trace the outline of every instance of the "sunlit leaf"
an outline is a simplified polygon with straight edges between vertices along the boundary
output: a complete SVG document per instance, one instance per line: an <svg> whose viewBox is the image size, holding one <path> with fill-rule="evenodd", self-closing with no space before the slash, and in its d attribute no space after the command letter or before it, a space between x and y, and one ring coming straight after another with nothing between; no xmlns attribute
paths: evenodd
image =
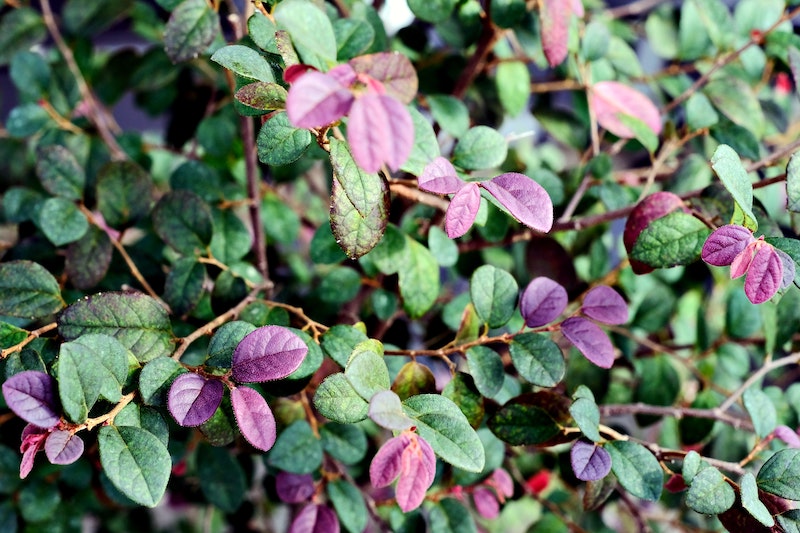
<svg viewBox="0 0 800 533"><path fill-rule="evenodd" d="M533 229L544 233L549 232L553 224L553 204L546 190L534 180L523 174L508 172L487 181L481 182L481 186L487 190L505 208L516 218L525 225Z"/></svg>
<svg viewBox="0 0 800 533"><path fill-rule="evenodd" d="M296 370L302 363L308 352L308 348L302 340L290 330L279 326L264 326L253 331L245 336L234 351L232 357L232 378L241 383L270 381L284 378Z"/></svg>
<svg viewBox="0 0 800 533"><path fill-rule="evenodd" d="M220 405L224 391L224 386L220 380L212 379L207 379L197 374L191 373L179 375L173 382L168 393L168 406L171 414L180 425L191 427L199 426L207 421L214 413Z"/></svg>

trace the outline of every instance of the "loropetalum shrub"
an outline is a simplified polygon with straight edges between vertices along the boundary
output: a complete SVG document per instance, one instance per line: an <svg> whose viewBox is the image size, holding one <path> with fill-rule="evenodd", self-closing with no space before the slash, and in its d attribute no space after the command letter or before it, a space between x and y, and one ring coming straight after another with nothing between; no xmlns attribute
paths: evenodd
<svg viewBox="0 0 800 533"><path fill-rule="evenodd" d="M0 531L159 530L335 532L388 531L797 531L800 525L800 386L798 382L800 169L797 91L800 63L796 1L768 0L603 3L599 0L410 1L407 21L378 2L146 0L62 2L14 0L0 6L0 61L14 86L0 139L0 382ZM130 107L155 119L158 127L132 128Z"/></svg>

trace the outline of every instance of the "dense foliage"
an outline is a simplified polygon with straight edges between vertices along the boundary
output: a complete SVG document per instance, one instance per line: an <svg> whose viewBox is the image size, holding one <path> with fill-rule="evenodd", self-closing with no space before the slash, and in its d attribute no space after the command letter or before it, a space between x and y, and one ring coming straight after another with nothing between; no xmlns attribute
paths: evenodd
<svg viewBox="0 0 800 533"><path fill-rule="evenodd" d="M800 239L800 105L800 37L794 33L797 0L634 1L614 8L599 0L408 0L409 18L360 1L68 0L54 13L49 0L0 2L0 60L17 90L0 136L0 531L279 531L304 532L421 531L447 532L800 531L800 368ZM132 106L165 126L161 132L127 127L121 110ZM132 45L109 46L109 35L128 34Z"/></svg>

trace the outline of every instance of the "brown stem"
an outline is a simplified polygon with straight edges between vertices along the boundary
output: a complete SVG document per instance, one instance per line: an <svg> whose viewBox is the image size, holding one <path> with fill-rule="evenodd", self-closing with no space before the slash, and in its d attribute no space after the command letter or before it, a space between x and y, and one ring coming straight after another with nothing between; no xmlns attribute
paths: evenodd
<svg viewBox="0 0 800 533"><path fill-rule="evenodd" d="M254 126L251 117L242 116L240 120L245 156L245 163L248 193L250 199L249 210L250 220L254 236L253 249L256 256L256 265L258 270L263 277L268 294L271 293L272 284L270 280L266 246L266 238L260 214L261 206L260 179L258 173Z"/></svg>
<svg viewBox="0 0 800 533"><path fill-rule="evenodd" d="M800 363L800 351L772 361L763 366L755 372L715 410L721 413L725 413L749 387L764 377L768 373L776 369L781 367Z"/></svg>
<svg viewBox="0 0 800 533"><path fill-rule="evenodd" d="M652 415L659 416L668 416L680 419L687 417L701 418L720 421L737 429L743 429L749 431L753 431L753 426L751 422L745 418L729 414L718 408L712 409L703 409L683 407L659 406L640 403L632 404L618 404L600 405L599 409L602 417L609 417L630 414Z"/></svg>
<svg viewBox="0 0 800 533"><path fill-rule="evenodd" d="M73 432L77 432L83 429L90 430L96 426L102 424L108 425L112 424L114 419L122 410L126 406L132 401L135 395L135 392L131 392L122 397L120 401L112 410L105 414L98 417L89 419L76 427Z"/></svg>
<svg viewBox="0 0 800 533"><path fill-rule="evenodd" d="M24 340L17 344L6 349L0 350L0 360L4 359L10 355L23 349L28 344L45 333L57 328L58 324L53 322L32 331L28 332L28 336Z"/></svg>
<svg viewBox="0 0 800 533"><path fill-rule="evenodd" d="M488 4L485 9L486 11L482 17L482 32L475 51L469 60L467 65L458 79L452 92L452 95L459 99L463 99L466 92L483 68L487 57L499 38L501 33L499 29L493 24L488 16Z"/></svg>
<svg viewBox="0 0 800 533"><path fill-rule="evenodd" d="M669 3L662 0L638 0L616 8L609 9L604 13L611 18L619 18L642 14L660 5L660 4Z"/></svg>

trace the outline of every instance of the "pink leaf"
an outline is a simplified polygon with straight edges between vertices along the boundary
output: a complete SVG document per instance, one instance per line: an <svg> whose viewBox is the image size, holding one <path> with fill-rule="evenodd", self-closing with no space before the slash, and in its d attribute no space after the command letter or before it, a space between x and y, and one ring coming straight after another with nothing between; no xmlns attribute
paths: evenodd
<svg viewBox="0 0 800 533"><path fill-rule="evenodd" d="M220 380L210 380L193 373L186 373L177 377L170 387L168 395L168 409L178 424L187 427L196 427L209 420L220 404L225 388Z"/></svg>
<svg viewBox="0 0 800 533"><path fill-rule="evenodd" d="M592 86L589 92L589 103L594 111L599 125L621 138L634 138L634 132L620 121L619 115L624 114L632 116L644 122L654 133L659 134L662 128L660 114L658 109L647 96L629 86L613 81L603 81Z"/></svg>
<svg viewBox="0 0 800 533"><path fill-rule="evenodd" d="M271 381L284 378L299 368L308 352L308 348L303 340L291 331L283 327L270 325L258 328L245 336L235 349L232 358L232 378L239 383Z"/></svg>
<svg viewBox="0 0 800 533"><path fill-rule="evenodd" d="M479 487L474 490L472 495L476 511L483 517L490 520L496 518L499 514L499 502L494 492L487 488L483 487Z"/></svg>
<svg viewBox="0 0 800 533"><path fill-rule="evenodd" d="M20 466L20 478L25 479L30 472L34 464L36 454L45 446L45 440L49 433L48 429L28 423L22 431L20 451L23 454Z"/></svg>
<svg viewBox="0 0 800 533"><path fill-rule="evenodd" d="M370 480L372 485L376 488L387 486L400 474L402 453L410 441L406 433L399 436L394 437L385 442L374 456L370 466Z"/></svg>
<svg viewBox="0 0 800 533"><path fill-rule="evenodd" d="M787 426L783 425L779 425L773 432L774 436L782 441L792 448L800 448L800 437L797 432L793 430Z"/></svg>
<svg viewBox="0 0 800 533"><path fill-rule="evenodd" d="M598 326L586 318L578 317L574 317L566 320L561 324L562 332L590 362L602 368L611 368L614 361L614 350L609 338Z"/></svg>
<svg viewBox="0 0 800 533"><path fill-rule="evenodd" d="M490 180L479 183L502 205L516 218L525 225L535 230L545 233L552 229L553 219L553 204L547 192L535 181L524 174L516 173L504 173Z"/></svg>
<svg viewBox="0 0 800 533"><path fill-rule="evenodd" d="M45 441L44 447L47 458L53 464L65 465L73 463L83 454L84 448L84 441L77 435L64 430L55 430L50 433Z"/></svg>
<svg viewBox="0 0 800 533"><path fill-rule="evenodd" d="M507 498L513 496L514 490L514 484L513 480L508 472L501 468L495 469L489 479L491 485L495 487L498 494Z"/></svg>
<svg viewBox="0 0 800 533"><path fill-rule="evenodd" d="M43 428L51 428L58 424L59 420L56 403L56 381L52 376L40 371L28 370L16 374L7 379L2 385L2 391L7 405L15 414L27 422Z"/></svg>
<svg viewBox="0 0 800 533"><path fill-rule="evenodd" d="M585 13L583 4L581 0L570 0L570 5L573 12L576 16L582 18Z"/></svg>
<svg viewBox="0 0 800 533"><path fill-rule="evenodd" d="M610 454L602 448L592 443L582 440L576 440L572 447L570 454L571 464L576 477L584 481L596 481L602 479L610 472L612 464Z"/></svg>
<svg viewBox="0 0 800 533"><path fill-rule="evenodd" d="M252 446L263 451L268 451L274 445L276 438L276 425L274 417L265 399L256 391L249 387L243 386L231 390L231 400L234 414L241 433Z"/></svg>
<svg viewBox="0 0 800 533"><path fill-rule="evenodd" d="M467 184L459 178L453 165L444 157L438 156L424 168L423 172L418 178L418 186L422 190L438 194L451 194L457 192Z"/></svg>
<svg viewBox="0 0 800 533"><path fill-rule="evenodd" d="M290 87L286 101L286 109L289 120L296 128L319 128L334 123L347 114L353 102L354 97L349 90L333 77L316 71L308 71L297 79Z"/></svg>
<svg viewBox="0 0 800 533"><path fill-rule="evenodd" d="M446 212L445 225L445 229L449 238L454 239L462 236L467 233L474 222L479 209L481 196L478 184L473 182L467 184L455 193Z"/></svg>
<svg viewBox="0 0 800 533"><path fill-rule="evenodd" d="M408 444L401 455L401 470L396 490L396 499L402 511L407 512L417 508L424 500L427 490L433 482L435 474L435 458L432 450L426 441L411 433Z"/></svg>
<svg viewBox="0 0 800 533"><path fill-rule="evenodd" d="M538 327L551 322L563 312L568 302L568 296L565 288L558 283L546 277L537 277L532 280L521 295L520 304L520 311L527 327Z"/></svg>
<svg viewBox="0 0 800 533"><path fill-rule="evenodd" d="M331 77L340 83L343 87L350 88L357 79L357 74L349 64L341 64L333 68L326 73L326 75Z"/></svg>
<svg viewBox="0 0 800 533"><path fill-rule="evenodd" d="M756 247L756 241L754 240L749 244L735 257L731 263L730 278L735 279L744 275L750 267L753 260Z"/></svg>
<svg viewBox="0 0 800 533"><path fill-rule="evenodd" d="M780 288L783 280L783 265L780 257L772 246L765 243L757 251L748 270L744 286L746 296L752 303L757 304L765 302L774 296Z"/></svg>
<svg viewBox="0 0 800 533"><path fill-rule="evenodd" d="M554 68L566 59L568 52L569 29L571 10L570 2L566 0L543 0L540 4L541 38L543 50L549 65Z"/></svg>
<svg viewBox="0 0 800 533"><path fill-rule="evenodd" d="M734 260L745 248L749 244L755 240L750 230L742 226L736 225L725 225L714 230L704 243L701 254L701 258L707 263L716 266L726 266L731 264Z"/></svg>
<svg viewBox="0 0 800 533"><path fill-rule="evenodd" d="M414 128L411 116L403 104L388 95L366 94L357 99L350 110L347 134L353 157L360 167L371 174L380 170L382 164L386 163L391 170L395 171L406 161L412 150L414 141Z"/></svg>
<svg viewBox="0 0 800 533"><path fill-rule="evenodd" d="M276 491L279 497L283 502L290 503L298 503L306 501L314 494L315 488L313 478L310 474L296 474L282 471L277 474L276 479Z"/></svg>
<svg viewBox="0 0 800 533"><path fill-rule="evenodd" d="M404 54L397 52L382 52L361 56L352 59L348 62L356 72L365 74L381 83L385 88L387 94L405 104L409 103L416 97L418 86L418 80L416 72L411 62Z"/></svg>
<svg viewBox="0 0 800 533"><path fill-rule="evenodd" d="M336 514L327 506L315 504L309 504L300 511L293 521L289 529L289 533L339 533L340 527Z"/></svg>
<svg viewBox="0 0 800 533"><path fill-rule="evenodd" d="M603 323L611 325L618 325L623 324L628 321L629 316L627 304L620 294L610 287L606 286L597 286L589 291L584 298L582 305L581 310L586 316Z"/></svg>

